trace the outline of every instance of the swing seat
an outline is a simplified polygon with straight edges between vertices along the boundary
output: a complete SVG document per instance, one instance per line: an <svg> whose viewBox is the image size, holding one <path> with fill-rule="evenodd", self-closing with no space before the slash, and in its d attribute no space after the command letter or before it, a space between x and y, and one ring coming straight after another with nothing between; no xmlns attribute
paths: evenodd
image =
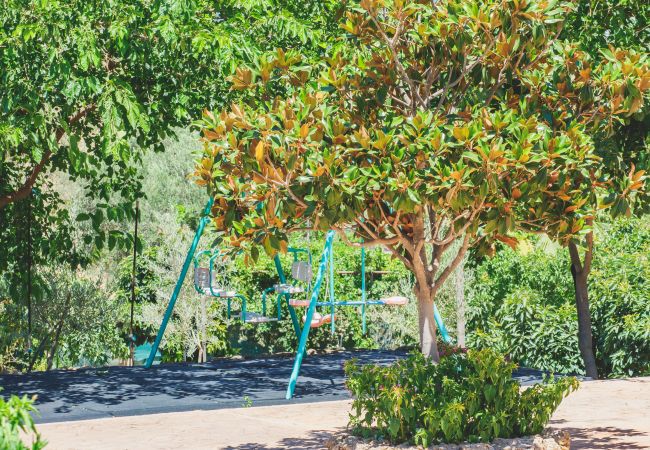
<svg viewBox="0 0 650 450"><path fill-rule="evenodd" d="M323 325L331 323L332 318L330 314L322 315L319 313L315 312L313 316L310 324L310 328L317 328L323 326ZM303 322L306 322L306 315L304 315L303 318ZM336 319L336 315L335 314L334 319Z"/></svg>
<svg viewBox="0 0 650 450"><path fill-rule="evenodd" d="M210 270L207 268L195 267L194 272L194 283L197 289L209 289L210 283ZM214 280L214 274L213 277Z"/></svg>
<svg viewBox="0 0 650 450"><path fill-rule="evenodd" d="M403 306L407 304L408 304L408 298L407 298L403 296L390 296L392 297L382 298L381 300L385 305L396 306Z"/></svg>
<svg viewBox="0 0 650 450"><path fill-rule="evenodd" d="M289 305L295 307L308 307L310 304L310 300L306 299L290 299L289 301Z"/></svg>
<svg viewBox="0 0 650 450"><path fill-rule="evenodd" d="M247 323L257 324L260 323L265 323L278 321L278 319L276 318L267 317L255 312L247 312L245 318L244 322Z"/></svg>
<svg viewBox="0 0 650 450"><path fill-rule="evenodd" d="M220 287L214 286L216 282L216 274L212 273L212 282L210 280L210 269L199 267L194 268L194 284L197 289L206 295L222 298L232 298L238 295L236 291L231 290ZM212 289L210 287L212 283Z"/></svg>
<svg viewBox="0 0 650 450"><path fill-rule="evenodd" d="M281 294L290 294L303 293L304 291L303 287L298 286L294 286L290 284L277 284L273 286L276 293Z"/></svg>
<svg viewBox="0 0 650 450"><path fill-rule="evenodd" d="M310 282L313 276L313 272L310 262L302 261L294 261L291 270L292 274L292 278L299 281Z"/></svg>
<svg viewBox="0 0 650 450"><path fill-rule="evenodd" d="M217 288L219 289L213 289L214 294L211 294L214 296L220 298L233 298L237 296L237 292L235 291L223 289Z"/></svg>

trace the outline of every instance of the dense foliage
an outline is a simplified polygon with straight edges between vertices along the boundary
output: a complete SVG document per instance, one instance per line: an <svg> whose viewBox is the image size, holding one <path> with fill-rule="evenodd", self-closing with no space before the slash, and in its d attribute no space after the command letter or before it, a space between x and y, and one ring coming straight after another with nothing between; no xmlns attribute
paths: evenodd
<svg viewBox="0 0 650 450"><path fill-rule="evenodd" d="M486 349L452 353L443 358L437 366L421 355L415 354L390 366L359 365L353 360L346 365L347 385L354 397L349 424L358 432L368 436L382 437L396 443L411 442L426 447L436 442L490 441L498 437L513 437L540 433L563 398L578 385L576 378L563 378L536 385L522 391L518 381L511 377L516 366L495 351Z"/></svg>
<svg viewBox="0 0 650 450"><path fill-rule="evenodd" d="M556 41L571 2L466 1L456 2L365 0L348 8L341 26L350 36L317 64L310 64L299 53L279 51L259 59L255 65L238 67L232 89L244 91L245 103L235 103L218 114L207 112L204 119L205 152L195 174L216 200L211 214L224 246L248 251L255 260L262 245L269 255L285 249L287 234L306 227L337 230L344 240L351 229L362 245L382 244L413 273L419 309L421 351L437 359L432 303L441 286L460 263L469 247L479 246L486 250L498 239L514 246L512 232L517 226L549 233L565 244L575 240L588 228L600 175L590 130L611 128L618 116L635 114L643 104L643 92L650 88L647 54L618 50L595 59L576 44ZM626 210L628 198L643 185L643 172L633 171L609 184L626 187L621 196L599 204ZM442 257L456 239L463 242L448 265L442 265Z"/></svg>
<svg viewBox="0 0 650 450"><path fill-rule="evenodd" d="M530 239L517 250L501 249L494 258L485 260L476 266L469 294L469 332L468 341L470 346L495 348L508 354L516 361L525 366L566 373L584 373L584 368L577 346L577 322L571 277L566 269L568 258L565 250L555 247L547 241ZM598 238L590 287L592 297L591 310L596 362L600 376L611 377L646 375L650 373L650 264L650 229L645 218L638 220L624 220L604 225L596 234Z"/></svg>
<svg viewBox="0 0 650 450"><path fill-rule="evenodd" d="M46 443L40 436L35 427L32 415L36 410L33 406L33 400L25 396L22 397L12 396L6 400L0 395L0 448L8 450L39 450L45 447ZM27 439L30 440L29 444L25 444L21 433L27 434Z"/></svg>
<svg viewBox="0 0 650 450"><path fill-rule="evenodd" d="M176 136L179 127L187 127L204 107L219 107L232 98L225 79L240 64L269 48L299 46L308 54L318 54L336 28L337 2L305 1L143 1L104 0L100 1L8 0L0 7L0 247L0 275L5 288L1 302L12 301L10 323L26 331L28 303L43 301L47 284L37 269L47 266L69 266L73 271L102 257L102 250L127 249L134 245L130 225L135 217L135 199L144 195L149 184L142 169L147 151L162 151L165 138ZM22 342L20 347L30 348L33 344ZM73 183L73 192L63 192Z"/></svg>

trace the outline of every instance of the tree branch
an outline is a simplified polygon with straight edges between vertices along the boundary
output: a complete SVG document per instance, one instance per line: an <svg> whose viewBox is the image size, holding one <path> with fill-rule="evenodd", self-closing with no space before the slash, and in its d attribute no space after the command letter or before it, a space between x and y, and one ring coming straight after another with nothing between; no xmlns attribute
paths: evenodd
<svg viewBox="0 0 650 450"><path fill-rule="evenodd" d="M39 175L43 170L51 159L53 155L52 151L48 149L44 152L40 161L34 167L22 185L16 190L0 197L0 209L2 209L11 203L27 198L30 194L37 180ZM90 112L95 109L95 105L91 104L80 110L68 118L68 126L73 125L84 117ZM55 134L57 145L65 134L65 128L59 128Z"/></svg>
<svg viewBox="0 0 650 450"><path fill-rule="evenodd" d="M469 247L470 241L470 234L465 234L461 247L456 255L452 261L445 269L435 281L431 287L432 289L432 296L435 296L438 291L451 274L455 271L457 267L463 259Z"/></svg>

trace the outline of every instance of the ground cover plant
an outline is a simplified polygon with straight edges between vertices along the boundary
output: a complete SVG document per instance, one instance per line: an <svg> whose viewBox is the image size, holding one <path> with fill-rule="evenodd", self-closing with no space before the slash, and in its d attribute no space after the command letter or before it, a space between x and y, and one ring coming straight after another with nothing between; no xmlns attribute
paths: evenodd
<svg viewBox="0 0 650 450"><path fill-rule="evenodd" d="M0 447L4 450L39 450L45 447L46 443L40 436L35 427L32 415L36 410L33 405L33 400L26 396L20 397L13 395L7 399L0 395ZM29 444L25 444L20 434L21 432L26 433L31 441Z"/></svg>
<svg viewBox="0 0 650 450"><path fill-rule="evenodd" d="M347 386L354 398L350 415L350 425L355 432L364 436L385 439L393 443L409 442L426 447L433 443L478 442L488 442L499 437L518 437L541 432L562 399L579 385L575 378L552 379L522 391L518 381L512 379L512 373L516 365L494 350L486 349L482 350L456 351L448 349L437 365L417 352L390 366L360 365L353 360L346 364Z"/></svg>

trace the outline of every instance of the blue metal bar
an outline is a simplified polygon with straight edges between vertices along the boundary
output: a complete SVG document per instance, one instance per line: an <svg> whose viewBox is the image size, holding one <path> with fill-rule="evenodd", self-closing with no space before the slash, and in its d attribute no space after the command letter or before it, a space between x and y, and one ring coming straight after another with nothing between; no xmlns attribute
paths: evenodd
<svg viewBox="0 0 650 450"><path fill-rule="evenodd" d="M180 274L169 302L155 340L145 364L145 368L150 368L157 352L168 322L171 317L176 302L194 255L204 229L209 220L209 216L213 202L213 198L210 198L206 204L203 214L201 218L191 245L189 249Z"/></svg>
<svg viewBox="0 0 650 450"><path fill-rule="evenodd" d="M446 343L451 344L453 341L451 337L449 335L444 323L435 303L434 304L434 316L437 326L438 329L443 339Z"/></svg>
<svg viewBox="0 0 650 450"><path fill-rule="evenodd" d="M213 285L213 273L214 261L219 255L220 257L220 252L218 251L212 255L209 260L209 285L210 295L218 297L219 295L215 293ZM221 288L225 288L225 286Z"/></svg>
<svg viewBox="0 0 650 450"><path fill-rule="evenodd" d="M297 315L295 311L294 307L289 304L290 294L284 294L285 301L286 301L296 335L298 339L301 335L301 330ZM286 279L279 256L277 253L274 258L274 262L279 279L282 284L286 284Z"/></svg>
<svg viewBox="0 0 650 450"><path fill-rule="evenodd" d="M339 301L334 301L334 306L363 306L364 304L369 306L372 305L385 305L385 302L382 300L376 300L356 301L351 300L349 301ZM332 302L326 301L324 302L317 302L317 306L322 307L332 306Z"/></svg>
<svg viewBox="0 0 650 450"><path fill-rule="evenodd" d="M326 271L328 258L332 248L332 243L334 236L334 231L329 231L326 236L326 240L324 250L320 260L318 273L314 284L314 288L311 294L310 305L307 311L304 325L302 331L294 363L292 372L286 394L286 399L291 399L294 393L297 380L304 355L307 341L310 329L310 325L316 308L316 305L323 279Z"/></svg>
<svg viewBox="0 0 650 450"><path fill-rule="evenodd" d="M267 299L267 294L270 292L274 291L274 288L270 287L272 288L267 288L263 290L262 296L263 310L263 315L266 315L266 311L267 309L266 305ZM282 319L280 314L278 314L278 315L278 320ZM279 303L278 305L278 313L279 311Z"/></svg>
<svg viewBox="0 0 650 450"><path fill-rule="evenodd" d="M329 253L329 296L331 305L330 308L330 312L331 318L330 322L331 332L333 335L335 332L335 302L334 279L334 260L333 249L331 249Z"/></svg>
<svg viewBox="0 0 650 450"><path fill-rule="evenodd" d="M361 285L362 303L363 301L362 310L362 333L365 334L366 332L366 281L365 252L365 249L366 248L362 247L361 252Z"/></svg>

